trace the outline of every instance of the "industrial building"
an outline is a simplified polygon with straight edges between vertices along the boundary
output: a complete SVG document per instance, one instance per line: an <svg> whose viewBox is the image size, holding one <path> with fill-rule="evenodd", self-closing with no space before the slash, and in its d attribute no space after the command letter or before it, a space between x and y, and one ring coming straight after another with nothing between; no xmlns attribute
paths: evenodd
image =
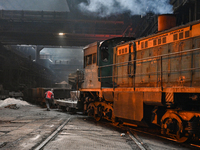
<svg viewBox="0 0 200 150"><path fill-rule="evenodd" d="M67 82L69 74L74 72L78 69L83 69L82 48L86 45L96 41L100 41L115 37L133 37L137 38L146 36L158 32L157 25L158 23L157 18L159 14L156 14L149 12L144 15L132 15L128 12L115 15L110 15L103 17L96 15L91 15L84 13L77 7L80 3L86 1L72 0L74 1L66 0L68 1L63 0L62 3L57 6L50 9L47 8L48 5L44 5L45 0L41 6L43 9L39 7L31 7L26 3L24 6L19 3L23 0L19 0L12 4L12 1L2 2L2 8L0 12L0 37L1 47L0 80L1 90L16 91L21 91L26 88L43 87L49 87L64 80ZM173 9L173 13L177 18L177 25L181 25L200 19L200 2L197 0L170 0ZM56 56L59 48L64 49L66 57L64 55ZM43 52L48 49L55 51L53 54ZM62 6L66 4L66 8ZM58 34L62 32L62 36Z"/></svg>

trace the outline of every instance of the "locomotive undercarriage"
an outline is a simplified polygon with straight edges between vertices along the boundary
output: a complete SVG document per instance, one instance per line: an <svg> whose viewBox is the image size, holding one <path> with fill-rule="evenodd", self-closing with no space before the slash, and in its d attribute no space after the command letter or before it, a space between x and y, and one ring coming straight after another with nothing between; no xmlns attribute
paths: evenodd
<svg viewBox="0 0 200 150"><path fill-rule="evenodd" d="M199 111L200 109L199 94L191 93L183 93L185 94L179 93L175 93L173 102L170 104L166 104L168 108L165 113L160 120L161 129L161 133L168 136L172 137L178 141L179 142L184 142L193 138L200 138L200 115Z"/></svg>
<svg viewBox="0 0 200 150"><path fill-rule="evenodd" d="M106 119L106 120L114 122L115 121L115 117L113 111L113 107L111 103L103 102L91 102L88 106L88 107L87 111L88 115L94 117L98 122L101 119Z"/></svg>
<svg viewBox="0 0 200 150"><path fill-rule="evenodd" d="M172 137L173 138L179 142L185 142L193 138L200 138L200 113L188 111L170 110L169 108L161 120L161 134Z"/></svg>
<svg viewBox="0 0 200 150"><path fill-rule="evenodd" d="M84 113L88 114L88 116L92 116L93 117L98 121L102 119L105 119L109 121L115 122L115 118L113 108L113 103L105 100L105 99L100 98L98 97L98 93L86 93L84 94L88 96L86 98L85 96L84 105Z"/></svg>
<svg viewBox="0 0 200 150"><path fill-rule="evenodd" d="M177 100L175 95L175 99L173 104L160 107L161 106L145 106L144 110L148 110L148 112L144 113L149 115L145 116L144 114L144 120L150 117L150 115L153 119L148 121L146 120L148 122L156 124L160 126L161 130L161 134L172 138L179 142L184 142L188 141L193 138L200 138L200 115L199 111L192 111L194 110L192 109L197 107L192 107L193 103L190 103L191 105L187 107L191 109L185 110L179 108L184 108L179 105L179 100ZM102 120L100 119L105 119L112 122L116 122L117 118L114 114L113 103L113 101L107 101L104 99L99 97L97 93L92 93L88 92L85 94L84 107L84 112L90 116L94 117L97 121ZM191 102L191 95L189 101ZM183 96L186 97L186 95Z"/></svg>

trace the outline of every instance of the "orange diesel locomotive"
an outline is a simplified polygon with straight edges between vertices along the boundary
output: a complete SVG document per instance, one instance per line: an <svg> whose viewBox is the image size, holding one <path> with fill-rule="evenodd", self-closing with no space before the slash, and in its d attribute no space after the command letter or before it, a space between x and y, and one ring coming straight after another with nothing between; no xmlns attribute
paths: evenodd
<svg viewBox="0 0 200 150"><path fill-rule="evenodd" d="M85 76L84 82L80 91L82 91L82 100L84 103L84 111L97 120L103 118L114 122L119 121L129 124L134 124L146 126L153 124L160 126L162 134L173 137L179 142L184 142L192 137L200 137L200 47L200 21L193 22L186 25L171 28L174 24L172 15L161 15L158 22L161 23L158 33L142 38L136 40L129 38L117 38L111 39L101 42L96 42L84 48ZM170 23L163 27L163 21L169 23L168 18L171 19Z"/></svg>

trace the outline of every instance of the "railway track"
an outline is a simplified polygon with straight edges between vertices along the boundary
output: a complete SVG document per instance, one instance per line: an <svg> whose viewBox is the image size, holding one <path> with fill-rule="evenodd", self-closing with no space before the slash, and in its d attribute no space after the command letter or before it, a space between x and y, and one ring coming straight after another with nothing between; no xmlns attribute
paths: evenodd
<svg viewBox="0 0 200 150"><path fill-rule="evenodd" d="M180 143L176 140L170 137L166 137L164 136L160 133L160 129L157 127L156 129L155 127L153 128L138 127L137 125L125 124L112 123L105 120L101 120L103 121L100 121L102 125L109 126L113 127L114 128L120 132L127 133L132 140L136 143L141 150L153 150L153 149L149 147L147 143L145 143L139 138L138 134L141 134L148 135L151 140L151 137L156 137L154 138L165 140L165 144L166 143L167 140L168 142L176 145L180 145L186 148L191 149L200 149L200 139L198 140L192 141L185 143Z"/></svg>
<svg viewBox="0 0 200 150"><path fill-rule="evenodd" d="M143 148L141 147L139 141L136 145L136 142L135 144L136 138L134 142L128 143L126 140L130 141L127 135L124 138L120 137L118 131L113 131L113 128L107 128L99 122L95 122L94 120L83 117L82 120L80 116L78 117L72 117L68 119L61 125L48 137L39 145L35 148L34 149L34 150L57 149L86 149L84 148L92 149L96 148L97 149L101 148L102 149L106 148L111 149L109 148L118 149L127 149L125 148L131 149L132 147L131 146L138 149L138 147ZM75 145L81 145L76 147ZM102 131L100 130L105 129ZM76 142L73 141L75 140ZM79 144L76 143L78 142ZM115 143L117 142L118 144Z"/></svg>
<svg viewBox="0 0 200 150"><path fill-rule="evenodd" d="M152 144L151 143L152 140L157 148L158 149L166 149L162 147L162 144L158 145L155 144L157 142L163 143L166 145L172 145L172 150L174 145L175 148L180 149L179 146L183 147L187 150L193 149L191 150L200 149L199 139L198 141L193 141L186 143L178 143L175 139L161 135L160 130L159 128L145 128L134 126L123 125L115 123L112 123L105 120L101 121L97 121L95 120L96 123L100 123L100 125L112 128L117 130L122 133L126 133L134 143L136 143L138 147L142 150L155 150L152 148ZM144 140L142 138L146 136L146 139ZM145 142L147 141L150 141L149 143ZM93 120L91 119L91 121L95 121ZM141 136L141 135L145 135L145 136Z"/></svg>
<svg viewBox="0 0 200 150"><path fill-rule="evenodd" d="M162 136L162 135L158 133L160 131L156 129L150 129L149 129L138 127L134 127L122 125L117 125L116 123L112 123L105 121L102 121L98 122L101 126L105 126L117 129L119 131L127 134L130 138L137 146L140 150L153 150L152 145L146 142L141 137L141 135L148 135L148 137L149 141L154 140L154 142L155 142L154 138L161 139L165 141L165 143L171 143L175 145L180 145L183 147L185 147L187 149L200 149L200 145L197 143L179 143L177 144L177 141L171 138ZM53 133L37 146L34 150L42 150L46 145L52 141L52 139L56 137L65 125L69 122L71 118L68 118L65 122L58 127ZM93 122L95 121L91 119L90 121ZM150 130L152 131L150 132L149 130ZM153 138L153 139L150 138L154 137ZM167 139L168 142L166 142ZM146 131L143 130L145 129ZM158 146L157 144L156 146Z"/></svg>
<svg viewBox="0 0 200 150"><path fill-rule="evenodd" d="M137 145L141 150L146 150L145 146L142 144L144 143L140 141L136 136L136 135L129 132L127 132L129 136Z"/></svg>
<svg viewBox="0 0 200 150"><path fill-rule="evenodd" d="M64 123L59 126L53 133L42 142L41 143L41 144L37 146L34 150L42 150L45 146L46 145L57 135L59 131L61 131L62 128L69 122L71 118L67 118L69 119L66 119Z"/></svg>
<svg viewBox="0 0 200 150"><path fill-rule="evenodd" d="M155 134L139 130L135 129L127 129L130 131L127 131L127 132L130 137L134 136L136 140L137 143L138 141L139 145L146 145L146 143L142 143L144 142L140 141L140 138L138 138L137 133L147 134L148 135L156 137L167 140L172 142L176 142L177 144L177 141L172 138L167 137L157 134ZM178 143L178 144L190 149L200 149L200 145L196 143ZM146 149L144 150L150 150L152 149L147 146L149 148L145 148L145 146L142 146ZM133 140L135 141L134 138Z"/></svg>
<svg viewBox="0 0 200 150"><path fill-rule="evenodd" d="M160 134L160 130L156 129L149 128L145 128L146 129L148 130L146 131L143 130L145 129L143 128L137 127L139 128L135 127L127 126L122 125L116 126L112 124L113 126L121 129L127 132L127 133L130 137L137 145L141 146L140 150L150 150L152 149L147 146L144 145L146 144L141 141L140 142L140 138L138 138L137 133L148 135L154 137L160 138L166 140L177 143L187 148L192 149L200 149L200 143L199 145L200 138L198 141L194 141L193 143L193 141L186 143L178 143L175 139L168 137L166 137Z"/></svg>

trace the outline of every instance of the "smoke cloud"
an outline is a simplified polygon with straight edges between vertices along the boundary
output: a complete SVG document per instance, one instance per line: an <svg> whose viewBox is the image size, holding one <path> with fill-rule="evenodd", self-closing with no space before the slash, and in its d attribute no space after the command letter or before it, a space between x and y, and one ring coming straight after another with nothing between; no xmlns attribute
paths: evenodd
<svg viewBox="0 0 200 150"><path fill-rule="evenodd" d="M91 13L97 13L99 16L104 17L110 16L112 15L116 15L129 12L132 15L144 15L149 12L151 12L157 14L163 14L172 13L172 5L170 5L169 0L87 0L87 2L83 2L79 4L79 7L82 12Z"/></svg>

